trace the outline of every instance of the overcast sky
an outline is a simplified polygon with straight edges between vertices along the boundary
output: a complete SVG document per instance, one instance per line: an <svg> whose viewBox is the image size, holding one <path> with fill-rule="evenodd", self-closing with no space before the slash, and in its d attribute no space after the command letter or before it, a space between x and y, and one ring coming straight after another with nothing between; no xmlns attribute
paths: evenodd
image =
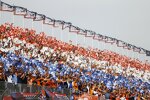
<svg viewBox="0 0 150 100"><path fill-rule="evenodd" d="M69 22L71 22L73 25L78 26L84 29L87 29L92 30L98 33L112 37L119 39L131 44L150 50L150 0L1 0L7 3L16 5L24 7L29 9L30 10L44 14L50 17L51 18L63 20Z"/></svg>

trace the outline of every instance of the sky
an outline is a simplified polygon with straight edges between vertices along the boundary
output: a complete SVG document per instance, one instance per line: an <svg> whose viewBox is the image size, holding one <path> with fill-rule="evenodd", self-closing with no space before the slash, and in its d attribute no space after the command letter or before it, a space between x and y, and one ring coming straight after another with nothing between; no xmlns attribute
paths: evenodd
<svg viewBox="0 0 150 100"><path fill-rule="evenodd" d="M29 10L37 12L58 20L63 20L67 22L71 22L72 24L81 28L95 31L97 33L104 35L110 36L134 45L145 48L145 49L150 50L150 5L150 0L2 0L2 1L7 3L24 7L29 9ZM99 48L105 47L108 48L112 49L117 52L121 52L129 56L132 54L133 57L141 57L136 53L132 53L130 50L129 52L121 49L116 49L116 47L111 46L108 44L109 46L100 43L96 41L92 41L91 39L86 39L82 36L77 36L73 33L67 33L67 31L56 30L52 27L48 31L49 26L44 26L38 23L41 23L39 22L32 22L26 19L24 23L19 21L19 17L15 17L14 19L14 16L7 17L8 15L3 14L2 17L12 21L12 18L15 23L20 23L20 25L37 28L37 31L44 30L46 30L48 35L52 35L57 37L65 41L69 38L70 39L74 40L76 43L80 43L84 45L89 45L89 44L95 47L99 46ZM57 32L61 34L55 34L53 33L58 33ZM142 56L141 56L144 59L146 58ZM75 40L78 39L78 41Z"/></svg>

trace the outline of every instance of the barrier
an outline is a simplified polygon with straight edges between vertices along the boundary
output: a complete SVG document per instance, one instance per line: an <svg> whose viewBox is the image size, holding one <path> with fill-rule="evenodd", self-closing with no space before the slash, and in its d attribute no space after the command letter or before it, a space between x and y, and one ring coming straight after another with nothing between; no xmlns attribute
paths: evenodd
<svg viewBox="0 0 150 100"><path fill-rule="evenodd" d="M18 99L18 98L22 100L23 99L35 99L39 100L41 98L45 97L45 93L43 92L47 91L47 95L49 92L49 98L52 98L52 100L70 100L68 99L72 92L69 92L72 90L68 89L61 89L61 91L56 91L58 90L54 88L44 87L39 86L35 85L19 84L10 83L6 82L0 81L0 89L1 93L0 95L2 95L0 99L2 100L4 97L4 100L11 100L11 98L14 99Z"/></svg>
<svg viewBox="0 0 150 100"><path fill-rule="evenodd" d="M6 100L17 99L19 98L24 99L36 99L38 100L43 97L48 98L51 100L69 100L69 97L70 99L72 95L73 95L74 99L77 100L85 100L85 98L88 98L88 100L98 100L98 97L93 95L86 94L80 91L79 90L79 95L74 95L73 94L73 91L75 90L71 89L65 88L58 91L58 89L56 88L43 87L34 85L20 84L16 84L0 81L0 91L2 91L0 95L3 95L0 99Z"/></svg>

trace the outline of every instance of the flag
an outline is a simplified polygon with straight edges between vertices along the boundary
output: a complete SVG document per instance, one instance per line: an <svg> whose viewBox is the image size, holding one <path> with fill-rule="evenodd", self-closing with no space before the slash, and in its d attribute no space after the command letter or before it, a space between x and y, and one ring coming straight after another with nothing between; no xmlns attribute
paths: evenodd
<svg viewBox="0 0 150 100"><path fill-rule="evenodd" d="M133 46L133 51L136 52L140 52L140 48L139 47Z"/></svg>
<svg viewBox="0 0 150 100"><path fill-rule="evenodd" d="M150 56L150 51L146 50L146 56Z"/></svg>
<svg viewBox="0 0 150 100"><path fill-rule="evenodd" d="M104 41L106 43L114 43L115 41L114 42L115 39L107 36L103 36L102 41Z"/></svg>
<svg viewBox="0 0 150 100"><path fill-rule="evenodd" d="M34 19L32 20L36 21L40 21L45 19L45 15L40 14L36 13Z"/></svg>
<svg viewBox="0 0 150 100"><path fill-rule="evenodd" d="M94 37L96 33L96 32L90 30L86 30L87 34L86 33L85 37Z"/></svg>
<svg viewBox="0 0 150 100"><path fill-rule="evenodd" d="M70 25L69 28L69 32L74 32L78 33L80 28L72 25Z"/></svg>
<svg viewBox="0 0 150 100"><path fill-rule="evenodd" d="M69 22L64 22L62 26L62 30L66 29L64 28L68 28L73 24Z"/></svg>
<svg viewBox="0 0 150 100"><path fill-rule="evenodd" d="M79 33L78 31L77 34L84 35L88 34L87 33L87 31L82 29L79 29Z"/></svg>
<svg viewBox="0 0 150 100"><path fill-rule="evenodd" d="M14 11L14 7L10 5L3 2L1 2L1 10L3 11L7 11L11 12Z"/></svg>
<svg viewBox="0 0 150 100"><path fill-rule="evenodd" d="M52 26L57 27L61 27L62 29L62 25L64 24L64 21L58 20L54 20L54 25Z"/></svg>
<svg viewBox="0 0 150 100"><path fill-rule="evenodd" d="M14 14L17 15L26 15L27 11L27 9L22 7L14 6Z"/></svg>
<svg viewBox="0 0 150 100"><path fill-rule="evenodd" d="M133 45L126 43L124 44L127 45L122 48L126 49L131 50Z"/></svg>
<svg viewBox="0 0 150 100"><path fill-rule="evenodd" d="M103 35L99 34L95 34L93 38L93 39L101 41L103 39Z"/></svg>
<svg viewBox="0 0 150 100"><path fill-rule="evenodd" d="M141 47L139 53L142 54L146 54L146 50L142 48Z"/></svg>
<svg viewBox="0 0 150 100"><path fill-rule="evenodd" d="M108 37L107 39L107 43L114 43L115 42L115 38Z"/></svg>
<svg viewBox="0 0 150 100"><path fill-rule="evenodd" d="M116 40L116 43L118 47L124 47L125 48L127 46L126 43L120 40Z"/></svg>
<svg viewBox="0 0 150 100"><path fill-rule="evenodd" d="M34 12L27 10L26 15L25 13L24 18L30 19L34 19L36 15L36 12Z"/></svg>
<svg viewBox="0 0 150 100"><path fill-rule="evenodd" d="M44 19L43 23L49 25L54 25L54 19L48 18L50 17L45 17L45 21Z"/></svg>

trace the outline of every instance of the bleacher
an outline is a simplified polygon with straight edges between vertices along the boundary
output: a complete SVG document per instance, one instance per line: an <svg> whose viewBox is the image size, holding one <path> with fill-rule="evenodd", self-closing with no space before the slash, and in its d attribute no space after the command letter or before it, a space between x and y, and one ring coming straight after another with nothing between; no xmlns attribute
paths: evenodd
<svg viewBox="0 0 150 100"><path fill-rule="evenodd" d="M44 99L49 98L53 100L72 100L77 99L82 100L83 98L87 98L90 100L95 100L103 96L107 99L106 94L110 94L110 98L125 97L131 98L138 95L140 98L144 98L148 99L150 92L150 74L149 65L147 65L135 60L130 60L126 57L110 51L105 51L97 50L99 51L92 50L88 50L82 47L77 47L71 44L65 43L54 38L46 36L44 33L38 34L33 30L18 28L20 27L15 27L10 24L5 24L0 26L0 80L5 81L0 89L2 94L2 97L7 98L32 99L30 98L39 99ZM120 61L118 59L122 59Z"/></svg>

